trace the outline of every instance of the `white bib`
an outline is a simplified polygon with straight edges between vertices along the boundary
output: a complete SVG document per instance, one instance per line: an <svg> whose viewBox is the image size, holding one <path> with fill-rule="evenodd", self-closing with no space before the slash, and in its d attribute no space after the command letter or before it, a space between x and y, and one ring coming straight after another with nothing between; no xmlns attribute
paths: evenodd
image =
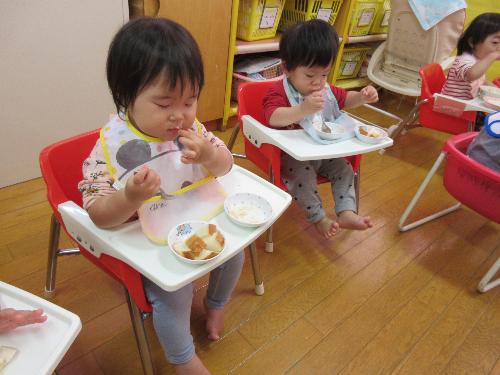
<svg viewBox="0 0 500 375"><path fill-rule="evenodd" d="M116 188L124 187L128 178L132 177L144 164L154 171L161 177L161 188L157 195L144 202L138 211L141 227L146 236L156 243L166 244L170 229L182 222L192 220L208 220L222 211L225 194L221 185L200 164L185 164L180 161L182 145L176 140L172 141L165 141L145 135L139 131L129 122L127 117L125 121L115 116L101 130L100 138L103 151L109 171L114 179ZM202 134L202 125L196 120L193 127L198 133Z"/></svg>

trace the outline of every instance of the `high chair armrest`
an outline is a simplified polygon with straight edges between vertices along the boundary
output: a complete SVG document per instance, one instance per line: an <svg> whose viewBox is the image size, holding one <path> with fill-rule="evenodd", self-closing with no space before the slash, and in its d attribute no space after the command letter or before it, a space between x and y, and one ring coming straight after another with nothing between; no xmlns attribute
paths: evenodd
<svg viewBox="0 0 500 375"><path fill-rule="evenodd" d="M403 119L393 114L381 109L369 104L365 104L361 107L364 107L372 111L376 112L392 119L396 120L396 123L389 125L392 126L398 126L402 123ZM363 123L378 127L380 127L380 125L371 122L359 116L353 114L349 112L348 114L352 117Z"/></svg>

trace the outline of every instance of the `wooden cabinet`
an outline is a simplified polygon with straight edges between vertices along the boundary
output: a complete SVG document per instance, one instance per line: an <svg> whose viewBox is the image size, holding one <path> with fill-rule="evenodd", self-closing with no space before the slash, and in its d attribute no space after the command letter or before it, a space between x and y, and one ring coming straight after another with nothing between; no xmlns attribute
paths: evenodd
<svg viewBox="0 0 500 375"><path fill-rule="evenodd" d="M145 15L169 18L181 24L190 31L200 46L204 63L205 77L205 85L200 97L198 108L198 118L202 121L221 119L223 115L229 52L230 32L232 4L232 0L144 0L143 4Z"/></svg>

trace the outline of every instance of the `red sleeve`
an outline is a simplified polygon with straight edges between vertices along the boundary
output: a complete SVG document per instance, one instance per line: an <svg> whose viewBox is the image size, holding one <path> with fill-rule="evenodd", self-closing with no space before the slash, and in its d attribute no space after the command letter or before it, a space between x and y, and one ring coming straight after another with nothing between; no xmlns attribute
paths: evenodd
<svg viewBox="0 0 500 375"><path fill-rule="evenodd" d="M343 108L345 105L346 98L347 96L347 91L344 89L339 87L333 86L335 85L330 85L332 91L338 103L340 109L344 109Z"/></svg>
<svg viewBox="0 0 500 375"><path fill-rule="evenodd" d="M264 114L267 124L269 123L269 119L277 108L286 107L290 107L290 104L284 90L283 84L282 80L278 80L269 90L264 97L262 102L263 106Z"/></svg>

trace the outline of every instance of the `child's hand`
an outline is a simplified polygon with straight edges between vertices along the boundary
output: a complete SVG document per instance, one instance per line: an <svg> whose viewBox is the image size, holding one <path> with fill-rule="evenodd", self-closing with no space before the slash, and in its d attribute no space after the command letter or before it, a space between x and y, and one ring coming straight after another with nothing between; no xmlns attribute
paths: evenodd
<svg viewBox="0 0 500 375"><path fill-rule="evenodd" d="M0 333L8 332L18 327L32 324L37 323L42 323L47 320L47 316L43 314L43 309L31 310L18 310L11 308L6 308L1 310L0 311Z"/></svg>
<svg viewBox="0 0 500 375"><path fill-rule="evenodd" d="M182 151L181 161L186 164L190 164L201 163L210 160L215 150L207 139L201 136L192 130L187 130L181 129L179 132L179 136L178 140L184 147Z"/></svg>
<svg viewBox="0 0 500 375"><path fill-rule="evenodd" d="M301 109L305 116L316 113L323 110L324 106L325 98L324 100L323 90L319 90L314 92L309 95L304 97L304 101L300 105Z"/></svg>
<svg viewBox="0 0 500 375"><path fill-rule="evenodd" d="M154 171L145 166L144 166L134 175L128 178L125 188L125 195L128 200L135 202L144 201L154 196L159 192L160 188L161 181L159 175Z"/></svg>
<svg viewBox="0 0 500 375"><path fill-rule="evenodd" d="M378 93L376 89L372 86L370 85L365 87L359 92L361 93L362 101L365 103L374 103L378 101Z"/></svg>

